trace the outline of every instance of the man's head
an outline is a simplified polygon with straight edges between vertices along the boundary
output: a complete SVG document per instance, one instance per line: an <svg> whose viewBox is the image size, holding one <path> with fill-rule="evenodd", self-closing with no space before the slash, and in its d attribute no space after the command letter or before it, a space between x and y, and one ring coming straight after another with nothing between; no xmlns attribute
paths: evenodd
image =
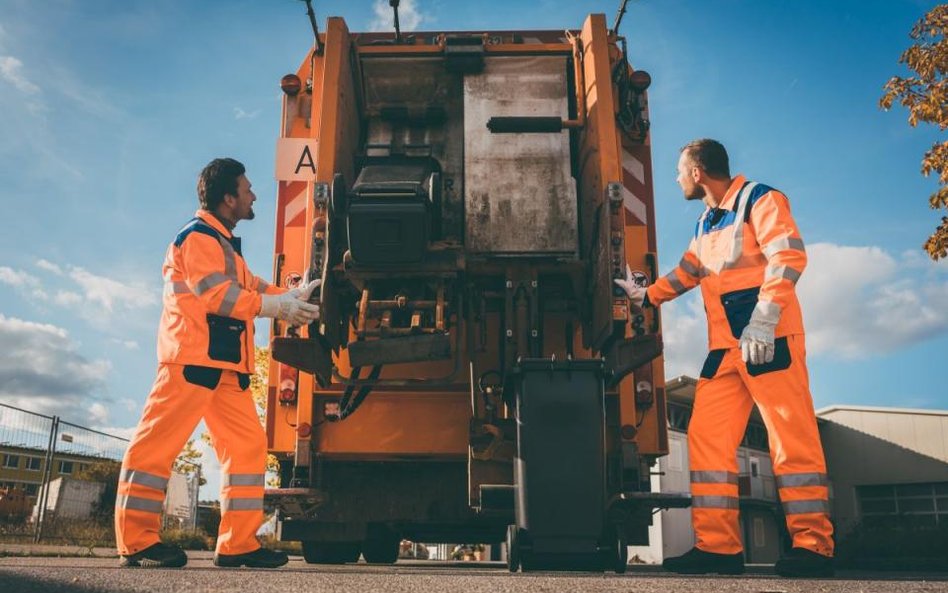
<svg viewBox="0 0 948 593"><path fill-rule="evenodd" d="M245 175L246 169L239 161L229 158L220 158L212 161L203 169L198 179L197 190L201 208L209 211L232 224L244 219L253 219L255 215L251 206L256 198L251 189L251 184Z"/></svg>
<svg viewBox="0 0 948 593"><path fill-rule="evenodd" d="M720 142L710 139L698 139L687 144L681 150L678 166L678 175L677 180L687 200L703 199L706 195L705 186L710 182L730 182L730 175L728 155L724 147Z"/></svg>

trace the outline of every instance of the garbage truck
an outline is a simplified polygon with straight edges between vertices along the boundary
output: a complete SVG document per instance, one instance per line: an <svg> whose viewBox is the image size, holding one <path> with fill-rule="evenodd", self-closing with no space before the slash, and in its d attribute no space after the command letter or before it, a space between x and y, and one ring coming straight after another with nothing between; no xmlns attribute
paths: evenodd
<svg viewBox="0 0 948 593"><path fill-rule="evenodd" d="M599 13L588 16L579 29L522 31L351 32L343 18L329 17L322 32L310 12L315 38L295 70L282 78L282 116L276 150L277 198L273 279L281 287L321 279L312 299L321 306L319 319L305 328L272 323L266 419L269 450L279 461L279 487L267 490L266 501L276 510L278 538L299 542L309 563L396 562L400 541L505 543L509 570L571 569L625 571L628 545L647 543L649 521L656 509L688 505L687 496L650 491L650 475L668 448L660 315L656 309L633 310L614 278L626 278L626 265L643 285L656 277L657 263L647 91L652 77L630 65L626 42Z"/></svg>

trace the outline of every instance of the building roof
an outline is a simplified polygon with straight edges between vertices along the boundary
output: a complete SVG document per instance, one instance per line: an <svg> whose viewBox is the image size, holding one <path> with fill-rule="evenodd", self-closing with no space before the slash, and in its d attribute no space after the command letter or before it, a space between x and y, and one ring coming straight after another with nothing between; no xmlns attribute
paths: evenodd
<svg viewBox="0 0 948 593"><path fill-rule="evenodd" d="M948 410L924 409L903 408L870 406L846 405L833 405L816 410L817 416L822 416L832 414L838 412L869 412L891 414L926 415L948 417Z"/></svg>

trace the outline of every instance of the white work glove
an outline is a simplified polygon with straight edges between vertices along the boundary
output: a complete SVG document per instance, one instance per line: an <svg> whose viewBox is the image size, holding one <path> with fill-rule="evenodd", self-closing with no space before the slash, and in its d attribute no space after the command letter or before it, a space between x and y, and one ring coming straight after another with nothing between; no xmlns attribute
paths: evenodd
<svg viewBox="0 0 948 593"><path fill-rule="evenodd" d="M285 293L277 295L262 295L262 302L259 316L275 318L285 321L291 326L299 326L311 323L319 316L319 305L307 302L315 288L319 286L321 281L317 279L303 286L289 290Z"/></svg>
<svg viewBox="0 0 948 593"><path fill-rule="evenodd" d="M761 320L755 308L750 321L742 332L739 343L741 349L742 359L745 363L756 365L773 362L774 354L775 329L776 321Z"/></svg>
<svg viewBox="0 0 948 593"><path fill-rule="evenodd" d="M638 309L642 309L647 290L647 285L642 285L644 276L640 273L634 273L627 263L626 270L626 275L625 279L614 279L615 284L622 288L627 295L633 308ZM647 282L647 277L643 282Z"/></svg>

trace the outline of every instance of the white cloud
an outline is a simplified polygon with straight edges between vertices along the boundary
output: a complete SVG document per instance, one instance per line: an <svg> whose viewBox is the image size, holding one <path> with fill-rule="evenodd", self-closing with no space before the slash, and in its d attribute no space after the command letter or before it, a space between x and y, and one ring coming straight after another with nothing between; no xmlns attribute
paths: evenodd
<svg viewBox="0 0 948 593"><path fill-rule="evenodd" d="M0 283L8 284L35 301L47 301L49 298L48 294L44 291L40 280L28 273L21 270L15 270L6 266L0 266Z"/></svg>
<svg viewBox="0 0 948 593"><path fill-rule="evenodd" d="M704 314L701 297L696 289L689 294L674 301L665 304L661 306L662 322L662 335L664 343L664 355L666 377L671 378L681 375L697 377L702 366L708 350L706 318Z"/></svg>
<svg viewBox="0 0 948 593"><path fill-rule="evenodd" d="M234 107L234 116L236 120L249 119L254 119L260 114L260 109L249 112L245 111L239 107Z"/></svg>
<svg viewBox="0 0 948 593"><path fill-rule="evenodd" d="M116 308L129 309L141 309L157 303L157 297L153 290L140 285L129 284L103 276L94 274L80 267L70 267L69 277L73 279L83 291L83 296L86 302L97 304L110 313L114 312Z"/></svg>
<svg viewBox="0 0 948 593"><path fill-rule="evenodd" d="M13 85L16 89L25 94L32 95L39 93L40 89L37 85L28 80L22 72L23 68L23 63L15 57L11 56L0 56L0 77Z"/></svg>
<svg viewBox="0 0 948 593"><path fill-rule="evenodd" d="M828 243L807 244L808 266L798 284L797 293L803 310L808 355L848 359L856 359L886 354L948 332L948 260L936 263L915 252L907 252L895 256L878 247L845 246ZM690 294L662 307L666 370L668 378L683 374L696 377L707 351L706 320L701 299Z"/></svg>
<svg viewBox="0 0 948 593"><path fill-rule="evenodd" d="M80 354L77 343L71 340L66 330L52 325L33 322L0 315L0 349L4 354L0 359L0 398L4 403L32 411L51 415L55 414L70 422L93 422L101 419L101 409L94 405L102 399L107 377L113 368L107 360L90 360Z"/></svg>
<svg viewBox="0 0 948 593"><path fill-rule="evenodd" d="M877 247L842 246L829 243L807 245L809 265L797 286L807 330L807 350L815 355L825 354L845 358L863 358L879 353L886 353L948 332L948 263L923 262L914 254L902 254L897 258Z"/></svg>
<svg viewBox="0 0 948 593"><path fill-rule="evenodd" d="M82 296L75 292L59 290L53 298L53 302L58 305L65 307L70 307L81 303L83 299Z"/></svg>
<svg viewBox="0 0 948 593"><path fill-rule="evenodd" d="M56 264L44 259L38 259L35 265L39 268L58 275L62 275L63 273L62 268Z"/></svg>
<svg viewBox="0 0 948 593"><path fill-rule="evenodd" d="M40 286L39 280L35 277L23 271L13 269L6 266L0 266L0 282L19 288L35 288Z"/></svg>
<svg viewBox="0 0 948 593"><path fill-rule="evenodd" d="M404 0L400 3L398 12L400 32L415 31L422 23L431 21L433 17L421 13L416 0ZM384 32L394 32L394 13L387 0L375 0L373 6L374 17L369 26L369 31Z"/></svg>
<svg viewBox="0 0 948 593"><path fill-rule="evenodd" d="M112 342L117 344L128 350L139 350L139 345L137 341L131 340L126 340L114 338L113 337Z"/></svg>

